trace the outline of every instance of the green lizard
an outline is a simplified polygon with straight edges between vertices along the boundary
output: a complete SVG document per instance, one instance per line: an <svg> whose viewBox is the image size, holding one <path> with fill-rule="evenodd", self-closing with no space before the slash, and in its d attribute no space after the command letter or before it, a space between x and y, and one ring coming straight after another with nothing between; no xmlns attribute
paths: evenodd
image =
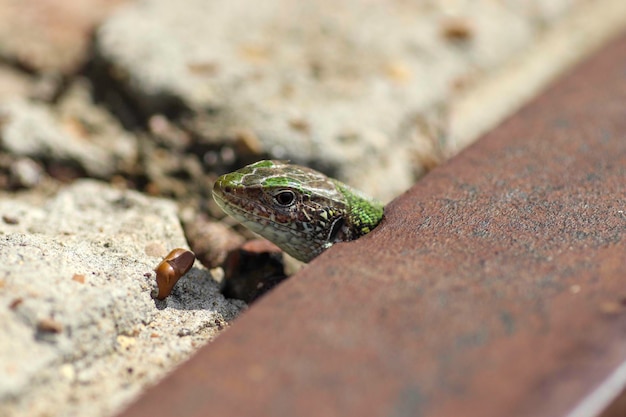
<svg viewBox="0 0 626 417"><path fill-rule="evenodd" d="M275 160L264 160L247 166L236 171L219 177L213 188L213 196L218 205L228 214L254 232L264 237L298 260L308 262L335 243L353 240L369 232L378 225L383 215L383 206L380 202L370 199L358 191L340 182L312 169Z"/></svg>

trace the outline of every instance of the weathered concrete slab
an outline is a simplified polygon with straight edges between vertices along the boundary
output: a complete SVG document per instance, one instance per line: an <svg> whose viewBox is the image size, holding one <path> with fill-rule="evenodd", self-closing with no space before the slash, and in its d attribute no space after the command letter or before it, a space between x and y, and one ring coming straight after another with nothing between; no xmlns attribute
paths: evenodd
<svg viewBox="0 0 626 417"><path fill-rule="evenodd" d="M164 301L154 301L150 295L155 283L154 268L169 249L186 245L175 203L161 199L148 198L136 192L115 189L107 184L91 181L79 181L48 198L32 192L29 199L24 195L0 194L0 364L0 415L4 417L57 415L62 416L82 415L101 416L113 413L149 384L161 377L203 343L212 338L239 312L243 304L225 300L208 271L198 266L179 282L174 294Z"/></svg>

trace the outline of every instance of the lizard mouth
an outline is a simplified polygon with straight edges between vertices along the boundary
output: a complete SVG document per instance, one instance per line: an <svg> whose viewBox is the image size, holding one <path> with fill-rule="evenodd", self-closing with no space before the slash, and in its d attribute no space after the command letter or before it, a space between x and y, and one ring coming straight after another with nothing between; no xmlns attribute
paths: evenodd
<svg viewBox="0 0 626 417"><path fill-rule="evenodd" d="M222 210L226 211L227 209L227 204L222 191L220 188L218 191L217 187L214 187L213 192L212 194L215 201Z"/></svg>

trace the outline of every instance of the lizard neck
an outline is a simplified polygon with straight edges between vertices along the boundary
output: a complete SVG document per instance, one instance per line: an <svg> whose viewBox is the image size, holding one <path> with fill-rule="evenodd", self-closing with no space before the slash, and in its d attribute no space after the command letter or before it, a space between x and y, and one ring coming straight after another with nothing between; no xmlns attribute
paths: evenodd
<svg viewBox="0 0 626 417"><path fill-rule="evenodd" d="M336 187L344 196L346 200L348 208L346 214L346 225L349 230L347 239L340 240L352 240L368 233L376 227L382 219L383 215L384 207L382 203L373 199L367 197L358 191L334 179L333 181Z"/></svg>

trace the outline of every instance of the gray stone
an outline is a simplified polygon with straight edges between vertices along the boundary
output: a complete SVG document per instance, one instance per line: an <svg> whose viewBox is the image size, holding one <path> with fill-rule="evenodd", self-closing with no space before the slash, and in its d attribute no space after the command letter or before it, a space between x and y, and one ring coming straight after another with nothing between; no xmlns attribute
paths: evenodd
<svg viewBox="0 0 626 417"><path fill-rule="evenodd" d="M108 178L115 173L131 170L137 159L137 146L135 138L122 130L120 125L105 111L92 105L88 90L78 81L66 94L55 109L45 104L20 98L10 99L0 104L0 118L4 121L0 126L0 147L14 155L63 164L72 164L83 169L88 175L100 178Z"/></svg>
<svg viewBox="0 0 626 417"><path fill-rule="evenodd" d="M228 302L220 293L210 273L198 264L177 284L172 295L162 302L151 298L155 278L153 269L170 249L186 246L175 205L168 201L144 197L136 192L116 190L107 185L91 181L81 181L62 190L53 198L36 204L24 198L3 196L0 200L0 372L0 416L50 415L109 415L128 401L149 383L153 382L209 339L238 314L244 304Z"/></svg>
<svg viewBox="0 0 626 417"><path fill-rule="evenodd" d="M10 167L10 178L9 178L11 186L15 187L30 188L34 187L39 184L43 176L43 169L38 163L29 158L20 158L13 162Z"/></svg>
<svg viewBox="0 0 626 417"><path fill-rule="evenodd" d="M376 2L319 0L302 2L283 0L222 2L213 0L189 0L183 6L167 0L145 0L120 10L103 24L97 35L97 52L116 77L134 94L146 113L165 111L178 103L197 111L193 125L207 140L236 136L238 131L253 132L259 139L265 152L273 157L321 167L360 188L386 199L407 188L429 163L424 153L435 159L445 145L447 101L458 84L495 68L524 49L546 25L566 12L576 1L559 0L546 7L542 2L513 1L481 3L480 8L469 2ZM450 30L450 18L461 20L462 31Z"/></svg>
<svg viewBox="0 0 626 417"><path fill-rule="evenodd" d="M28 76L5 64L0 64L0 101L13 97L25 96L30 92L33 87L33 83Z"/></svg>

